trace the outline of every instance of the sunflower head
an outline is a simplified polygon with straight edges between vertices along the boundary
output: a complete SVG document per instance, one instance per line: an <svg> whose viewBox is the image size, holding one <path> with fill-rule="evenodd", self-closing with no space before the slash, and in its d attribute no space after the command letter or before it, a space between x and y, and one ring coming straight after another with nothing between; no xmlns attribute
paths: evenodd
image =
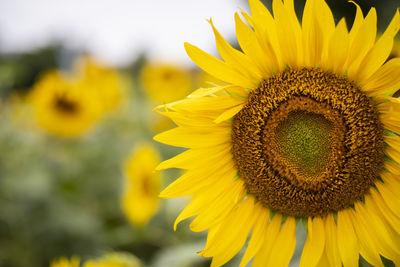
<svg viewBox="0 0 400 267"><path fill-rule="evenodd" d="M161 103L165 103L179 99L186 96L191 91L192 87L191 77L189 71L188 71L182 67L176 65L164 63L149 63L145 65L141 72L141 79L142 85L146 92L149 97L156 102Z"/></svg>
<svg viewBox="0 0 400 267"><path fill-rule="evenodd" d="M79 267L80 265L80 259L77 257L71 257L71 259L68 259L64 257L54 260L50 263L50 267Z"/></svg>
<svg viewBox="0 0 400 267"><path fill-rule="evenodd" d="M102 112L102 106L93 93L81 84L77 84L58 71L54 71L46 74L35 84L30 97L30 101L33 106L38 124L51 133L68 137L76 137L86 132L100 116Z"/></svg>
<svg viewBox="0 0 400 267"><path fill-rule="evenodd" d="M105 111L114 110L122 104L127 97L127 92L124 79L118 71L102 64L95 59L89 56L85 56L78 60L75 67L76 77L77 80L81 85L89 90L93 91L93 96L98 98Z"/></svg>
<svg viewBox="0 0 400 267"><path fill-rule="evenodd" d="M159 200L158 196L160 189L161 178L159 173L155 173L154 168L160 163L160 157L156 149L150 143L144 143L135 147L125 164L123 171L125 179L124 190L121 201L122 208L129 221L136 226L144 226L152 218L159 208Z"/></svg>
<svg viewBox="0 0 400 267"><path fill-rule="evenodd" d="M158 111L172 120L179 126L154 137L160 142L190 149L160 164L157 169L182 168L187 172L161 192L162 197L192 196L192 200L174 223L196 215L189 227L194 231L208 230L207 245L200 255L213 258L212 266L221 266L237 254L252 232L240 266L245 266L253 257L253 266L288 266L296 245L295 228L301 218L308 233L299 266L357 266L359 255L375 266L383 266L381 256L400 264L399 210L400 202L400 100L391 96L400 86L400 57L388 60L393 44L393 40L400 28L400 15L398 10L382 36L376 38L377 12L372 8L365 17L357 4L349 3L356 6L356 17L350 30L343 19L336 24L329 6L322 0L307 0L301 22L297 19L293 0L273 0L272 7L273 15L259 0L249 0L251 15L244 12L235 15L236 33L241 51L234 49L210 22L222 60L208 54L194 46L186 43L185 48L192 60L204 70L227 84L210 88L200 88L183 100L160 106Z"/></svg>
<svg viewBox="0 0 400 267"><path fill-rule="evenodd" d="M141 265L140 261L134 256L132 254L117 252L112 252L94 260L92 260L86 261L83 267L140 267Z"/></svg>

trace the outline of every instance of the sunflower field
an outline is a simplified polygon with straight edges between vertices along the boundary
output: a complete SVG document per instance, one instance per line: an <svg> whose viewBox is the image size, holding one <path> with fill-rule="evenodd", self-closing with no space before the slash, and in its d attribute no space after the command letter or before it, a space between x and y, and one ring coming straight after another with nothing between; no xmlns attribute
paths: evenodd
<svg viewBox="0 0 400 267"><path fill-rule="evenodd" d="M91 51L69 47L67 43L53 41L21 51L3 49L0 41L0 267L117 267L294 266L307 267L400 266L400 34L400 2L396 0L373 1L287 0L245 0L231 17L230 36L218 28L218 18L210 18L203 22L209 26L209 41L216 49L208 51L188 42L178 44L193 63L184 65L178 60L153 57L149 43L123 63L113 64ZM153 1L155 10L163 4ZM24 4L8 1L8 5Z"/></svg>

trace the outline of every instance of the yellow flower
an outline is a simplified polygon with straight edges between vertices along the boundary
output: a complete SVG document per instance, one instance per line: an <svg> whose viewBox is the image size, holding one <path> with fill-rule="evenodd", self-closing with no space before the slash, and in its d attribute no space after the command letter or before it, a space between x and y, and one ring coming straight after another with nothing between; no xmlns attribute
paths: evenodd
<svg viewBox="0 0 400 267"><path fill-rule="evenodd" d="M106 254L98 259L90 260L86 261L83 265L83 267L140 267L141 265L139 260L133 255L127 253L115 252ZM51 262L50 267L80 267L80 261L78 257L73 257L69 260L64 257L58 259Z"/></svg>
<svg viewBox="0 0 400 267"><path fill-rule="evenodd" d="M184 97L189 94L192 88L190 73L183 68L170 64L162 63L158 64L154 63L153 64L149 64L144 67L141 73L141 78L142 84L146 92L151 99L155 101L160 103L164 103L176 100Z"/></svg>
<svg viewBox="0 0 400 267"><path fill-rule="evenodd" d="M114 253L109 253L98 259L94 260L90 260L86 262L83 266L84 267L139 267L141 266L140 262L137 258L130 254L113 252Z"/></svg>
<svg viewBox="0 0 400 267"><path fill-rule="evenodd" d="M73 82L58 71L53 71L44 75L34 86L30 100L33 106L36 118L39 125L51 133L67 137L75 137L85 133L102 114L102 106L91 90Z"/></svg>
<svg viewBox="0 0 400 267"><path fill-rule="evenodd" d="M77 78L84 88L88 88L88 90L93 90L93 94L97 96L104 106L105 111L112 110L119 106L126 97L126 89L123 80L121 76L117 71L102 65L93 58L86 56L81 59L77 62L75 70L77 73Z"/></svg>
<svg viewBox="0 0 400 267"><path fill-rule="evenodd" d="M63 258L60 258L51 262L50 267L78 267L80 266L80 262L79 258L75 257L71 257L71 258L69 261L67 258L61 257Z"/></svg>
<svg viewBox="0 0 400 267"><path fill-rule="evenodd" d="M150 144L146 144L138 145L132 152L124 166L123 173L124 173L125 181L124 192L122 198L122 208L129 221L137 226L144 226L157 211L159 206L159 200L158 196L160 189L160 173L154 171L155 167L159 164L160 158L156 149Z"/></svg>
<svg viewBox="0 0 400 267"><path fill-rule="evenodd" d="M156 169L181 168L187 171L160 194L165 198L192 195L192 200L177 218L175 225L186 218L197 216L189 226L194 232L208 230L207 244L200 255L212 258L212 266L221 266L237 254L245 243L250 232L251 236L240 266L245 266L253 257L253 266L288 266L296 246L295 230L299 220L303 221L308 234L300 260L300 267L329 266L358 266L359 254L374 266L383 266L381 256L400 264L400 100L390 96L400 85L400 57L385 62L391 51L394 37L400 28L400 15L398 11L381 37L376 41L376 11L372 8L365 18L358 4L354 24L348 32L344 18L336 24L330 9L323 0L307 0L300 24L295 12L293 0L273 0L273 16L259 0L249 0L251 16L243 11L244 22L237 13L235 17L237 38L243 52L230 47L210 21L222 61L187 43L185 47L188 54L204 71L230 84L194 91L189 98L159 107L159 112L172 119L178 127L155 136L156 141L190 149L160 164Z"/></svg>

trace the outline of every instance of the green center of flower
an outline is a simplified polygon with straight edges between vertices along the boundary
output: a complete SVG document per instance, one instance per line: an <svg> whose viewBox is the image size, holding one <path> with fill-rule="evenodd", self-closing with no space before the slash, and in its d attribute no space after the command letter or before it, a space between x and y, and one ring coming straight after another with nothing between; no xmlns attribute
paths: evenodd
<svg viewBox="0 0 400 267"><path fill-rule="evenodd" d="M369 99L355 84L344 77L316 69L288 69L265 80L249 94L248 101L243 108L234 118L232 126L232 154L235 165L240 176L244 181L247 191L268 208L286 215L303 217L320 216L347 208L357 201L362 199L377 179L382 168L384 154L383 129L376 109Z"/></svg>
<svg viewBox="0 0 400 267"><path fill-rule="evenodd" d="M331 151L330 140L332 124L322 115L300 111L297 112L291 112L285 120L280 123L276 129L277 140L283 156L300 172L311 175L311 176L323 170L329 160L329 156Z"/></svg>

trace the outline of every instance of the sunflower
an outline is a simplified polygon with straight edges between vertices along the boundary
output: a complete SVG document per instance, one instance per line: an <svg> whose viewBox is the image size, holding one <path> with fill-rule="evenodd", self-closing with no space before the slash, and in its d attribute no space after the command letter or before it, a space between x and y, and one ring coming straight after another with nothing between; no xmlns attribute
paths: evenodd
<svg viewBox="0 0 400 267"><path fill-rule="evenodd" d="M156 149L150 143L145 143L136 147L132 152L128 160L125 164L123 172L124 173L125 181L124 192L121 201L123 211L131 223L137 226L144 226L157 211L159 206L159 200L158 196L160 189L161 178L159 173L153 171L160 162L160 158Z"/></svg>
<svg viewBox="0 0 400 267"><path fill-rule="evenodd" d="M105 66L90 56L86 56L77 61L75 68L75 72L77 73L77 78L82 87L88 88L88 90L92 90L94 95L98 97L103 106L105 111L113 110L119 106L123 101L126 97L127 92L122 78L120 74L115 70L111 68Z"/></svg>
<svg viewBox="0 0 400 267"><path fill-rule="evenodd" d="M81 84L72 81L59 71L52 71L47 73L35 84L30 97L30 102L32 103L38 124L51 133L67 137L76 137L88 131L95 121L98 120L102 112L102 105L98 100L91 90L89 90Z"/></svg>
<svg viewBox="0 0 400 267"><path fill-rule="evenodd" d="M140 261L134 256L132 254L117 252L114 252L106 254L98 259L86 261L83 267L140 267L141 265Z"/></svg>
<svg viewBox="0 0 400 267"><path fill-rule="evenodd" d="M156 102L161 103L165 103L177 100L189 94L192 88L191 77L189 72L184 68L177 65L172 64L168 63L149 63L145 65L141 72L141 79L142 85L145 91L150 98Z"/></svg>
<svg viewBox="0 0 400 267"><path fill-rule="evenodd" d="M61 258L54 260L51 262L50 267L79 267L80 265L80 259L76 257L71 257L71 259L70 260L64 257L61 257Z"/></svg>
<svg viewBox="0 0 400 267"><path fill-rule="evenodd" d="M391 96L400 85L400 57L385 62L393 46L393 40L400 27L400 15L398 11L380 38L376 40L376 11L372 8L365 17L357 4L354 23L349 31L343 18L336 24L330 9L323 0L306 0L301 24L296 16L293 0L273 0L273 14L258 0L249 0L251 15L241 12L247 24L235 13L236 32L241 51L232 48L210 22L222 60L208 54L193 45L185 43L186 50L191 59L204 70L230 84L196 91L186 99L160 106L157 110L174 121L178 127L155 136L156 141L190 149L160 164L156 169L179 168L187 171L163 191L160 196L166 198L190 195L191 201L176 220L175 225L187 218L196 216L189 226L195 232L208 230L207 243L200 255L212 258L212 266L221 266L238 253L250 234L249 243L239 266L244 266L253 258L253 266L287 266L294 252L296 243L295 228L302 221L307 233L299 266L358 266L359 255L375 266L383 266L381 256L400 264L400 122L400 100Z"/></svg>
<svg viewBox="0 0 400 267"><path fill-rule="evenodd" d="M141 265L139 260L134 256L130 254L126 253L116 252L106 254L99 258L86 261L83 265L83 267L140 267ZM80 267L80 260L76 257L71 257L70 261L67 258L63 257L58 259L51 262L50 267Z"/></svg>

